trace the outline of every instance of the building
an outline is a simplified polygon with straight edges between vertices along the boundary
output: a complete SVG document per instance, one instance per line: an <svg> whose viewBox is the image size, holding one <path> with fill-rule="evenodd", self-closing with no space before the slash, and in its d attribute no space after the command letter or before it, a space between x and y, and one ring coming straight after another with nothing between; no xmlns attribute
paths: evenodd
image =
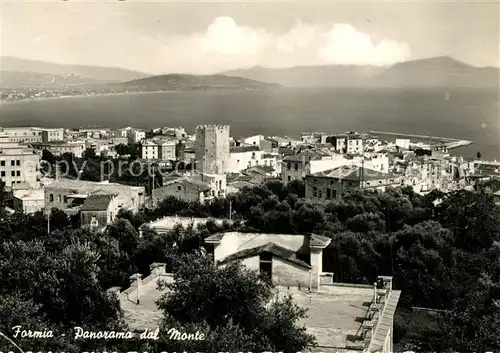
<svg viewBox="0 0 500 353"><path fill-rule="evenodd" d="M332 163L337 163L344 164L344 157L340 154L335 154L323 149L309 149L293 155L285 156L282 161L281 171L282 181L285 184L298 179L302 179L307 175L332 168Z"/></svg>
<svg viewBox="0 0 500 353"><path fill-rule="evenodd" d="M150 139L144 140L141 144L141 157L144 159L153 159L176 160L176 147L177 143L173 140Z"/></svg>
<svg viewBox="0 0 500 353"><path fill-rule="evenodd" d="M42 142L42 130L38 128L34 127L11 127L9 128L1 128L1 132L5 133L5 137L4 141L9 142L21 143L25 143Z"/></svg>
<svg viewBox="0 0 500 353"><path fill-rule="evenodd" d="M164 199L171 196L189 202L204 202L207 200L212 199L211 186L195 177L183 177L164 184L162 187L153 189L152 194L152 203L156 206Z"/></svg>
<svg viewBox="0 0 500 353"><path fill-rule="evenodd" d="M138 143L145 139L146 138L146 134L145 131L137 129L130 128L126 128L126 136L128 140L128 143Z"/></svg>
<svg viewBox="0 0 500 353"><path fill-rule="evenodd" d="M196 127L195 140L195 170L200 176L201 181L210 185L212 189L214 196L223 196L226 188L226 175L229 156L230 127L227 125L202 125Z"/></svg>
<svg viewBox="0 0 500 353"><path fill-rule="evenodd" d="M289 155L284 157L281 164L281 172L282 182L285 184L293 180L302 179L306 177L306 175L313 174L330 170L346 165L355 165L359 166L363 165L367 168L383 172L387 172L389 168L389 159L386 155L378 153L373 153L365 155L349 155L332 152L326 149L315 148L313 149L308 149L293 155Z"/></svg>
<svg viewBox="0 0 500 353"><path fill-rule="evenodd" d="M184 138L188 135L183 127L163 127L161 128L153 129L153 133L156 135L167 136L176 139L180 139Z"/></svg>
<svg viewBox="0 0 500 353"><path fill-rule="evenodd" d="M73 154L76 158L82 158L84 152L86 148L86 142L82 140L78 141L77 139L72 141L54 141L46 143L38 142L40 143L34 143L30 145L36 150L42 150L40 151L46 150L56 156L61 155L65 153L69 153Z"/></svg>
<svg viewBox="0 0 500 353"><path fill-rule="evenodd" d="M325 138L325 142L330 143L334 146L335 150L340 153L355 154L361 154L365 151L365 147L369 145L372 146L378 142L378 139L366 134L359 134L355 132L347 132L345 133L332 135Z"/></svg>
<svg viewBox="0 0 500 353"><path fill-rule="evenodd" d="M213 247L213 255L215 263L221 266L238 260L248 268L269 277L277 287L277 297L291 296L298 305L308 309L308 314L303 323L310 334L315 335L319 345L313 351L322 352L356 351L383 352L393 352L393 318L401 292L392 289L392 277L379 277L374 285L354 285L333 283L331 274L323 272L323 251L330 243L332 239L318 235L260 234L252 233L227 232L210 236L204 241Z"/></svg>
<svg viewBox="0 0 500 353"><path fill-rule="evenodd" d="M290 295L297 305L308 309L307 317L302 322L308 332L316 337L318 346L307 351L313 352L379 352L388 353L393 351L393 319L401 292L392 288L392 277L380 276L373 285L355 285L333 282L331 274L322 272L322 250L329 245L332 239L317 235L262 234L253 233L226 232L207 237L206 241L213 250L214 262L220 266L236 261L240 262L248 268L269 277L276 284L274 300L279 300ZM134 274L131 278L131 286L123 291L115 286L107 291L118 298L126 320L134 330L157 329L163 312L157 308L156 302L165 293L165 289L158 289L156 284L160 279L168 283L174 282L173 275L166 272L166 264L154 263L150 265L151 275L143 279L140 274Z"/></svg>
<svg viewBox="0 0 500 353"><path fill-rule="evenodd" d="M305 143L318 144L316 143L323 144L327 143L327 134L323 132L313 132L307 133L303 132L305 133L301 133L301 141Z"/></svg>
<svg viewBox="0 0 500 353"><path fill-rule="evenodd" d="M119 211L122 209L123 201L120 197L119 193L114 194L93 194L88 196L85 200L80 210L80 223L81 227L89 227L95 229L104 229L108 224L112 223Z"/></svg>
<svg viewBox="0 0 500 353"><path fill-rule="evenodd" d="M229 156L228 160L227 173L236 173L251 167L258 166L269 166L275 168L278 164L278 155L262 151L258 146L250 145L248 146L243 146L231 147Z"/></svg>
<svg viewBox="0 0 500 353"><path fill-rule="evenodd" d="M17 190L13 190L13 205L15 210L21 212L28 214L34 213L42 210L45 206L44 190L41 188L37 189Z"/></svg>
<svg viewBox="0 0 500 353"><path fill-rule="evenodd" d="M196 160L196 168L200 173L207 174L225 174L229 157L230 126L226 125L203 125L196 128L195 156Z"/></svg>
<svg viewBox="0 0 500 353"><path fill-rule="evenodd" d="M371 189L383 191L387 187L391 186L396 187L401 185L403 178L395 175L357 166L343 166L333 169L305 176L305 197L310 200L317 201L326 201L341 198L342 193L358 189Z"/></svg>
<svg viewBox="0 0 500 353"><path fill-rule="evenodd" d="M60 128L55 128L57 129L41 129L42 141L42 143L47 143L55 141L64 141L64 129Z"/></svg>
<svg viewBox="0 0 500 353"><path fill-rule="evenodd" d="M31 148L10 144L0 147L0 179L4 182L7 187L17 184L25 183L34 188L38 188L38 172L41 157Z"/></svg>
<svg viewBox="0 0 500 353"><path fill-rule="evenodd" d="M106 182L94 182L77 180L61 179L45 186L44 190L45 204L45 208L57 208L70 211L78 211L84 204L87 198L95 194L100 194L115 195L115 200L119 208L125 209L137 212L144 207L145 201L145 187L141 186L131 186Z"/></svg>

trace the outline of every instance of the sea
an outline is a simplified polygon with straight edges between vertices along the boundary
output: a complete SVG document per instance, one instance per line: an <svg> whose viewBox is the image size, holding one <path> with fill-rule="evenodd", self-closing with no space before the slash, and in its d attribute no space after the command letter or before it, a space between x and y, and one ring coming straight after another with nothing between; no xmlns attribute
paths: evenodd
<svg viewBox="0 0 500 353"><path fill-rule="evenodd" d="M240 137L257 134L299 137L301 132L325 131L330 133L352 131L362 132L373 130L473 140L474 144L453 150L454 154L475 157L479 150L483 159L500 160L500 102L498 89L405 89L397 88L379 89L297 88L281 88L269 91L251 90L241 90L141 93L30 100L0 104L0 124L5 127L14 126L36 126L69 128L99 126L116 129L128 126L147 129L166 126L182 126L192 132L198 124L226 124L231 126L231 135Z"/></svg>

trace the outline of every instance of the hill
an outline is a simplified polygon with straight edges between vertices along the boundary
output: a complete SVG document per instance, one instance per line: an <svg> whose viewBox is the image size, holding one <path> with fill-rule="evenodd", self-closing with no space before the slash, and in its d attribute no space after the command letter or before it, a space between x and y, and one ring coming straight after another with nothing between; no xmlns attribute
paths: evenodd
<svg viewBox="0 0 500 353"><path fill-rule="evenodd" d="M499 68L477 68L448 57L438 57L434 58L415 60L397 64L389 67L357 66L347 66L341 65L298 67L282 69L273 69L258 67L225 72L226 75L237 76L267 82L275 82L287 87L499 87Z"/></svg>
<svg viewBox="0 0 500 353"><path fill-rule="evenodd" d="M272 83L267 83L245 78L222 75L202 75L180 74L168 74L166 75L161 75L148 77L119 84L112 86L121 87L130 90L155 91L168 90L183 90L206 89L254 89L277 88L281 85Z"/></svg>
<svg viewBox="0 0 500 353"><path fill-rule="evenodd" d="M410 87L499 87L499 69L495 68L477 68L448 57L438 57L436 58L424 59L411 61L394 65L377 76L372 84L381 84L385 86Z"/></svg>
<svg viewBox="0 0 500 353"><path fill-rule="evenodd" d="M347 82L350 86L357 86L362 85L371 77L379 73L384 69L370 66L354 66L333 65L329 66L302 66L289 68L273 69L258 67L230 71L222 73L226 75L242 77L270 83L275 82L287 87L345 87Z"/></svg>
<svg viewBox="0 0 500 353"><path fill-rule="evenodd" d="M68 76L72 75L77 76L91 80L96 80L100 82L121 82L128 81L148 76L150 74L120 68L79 65L70 65L18 58L6 56L0 57L0 69L2 72L7 71L42 74L47 74L63 76Z"/></svg>
<svg viewBox="0 0 500 353"><path fill-rule="evenodd" d="M55 88L72 86L77 87L83 85L103 84L105 82L97 80L85 78L77 75L69 75L65 76L57 75L28 72L6 71L0 71L0 88Z"/></svg>

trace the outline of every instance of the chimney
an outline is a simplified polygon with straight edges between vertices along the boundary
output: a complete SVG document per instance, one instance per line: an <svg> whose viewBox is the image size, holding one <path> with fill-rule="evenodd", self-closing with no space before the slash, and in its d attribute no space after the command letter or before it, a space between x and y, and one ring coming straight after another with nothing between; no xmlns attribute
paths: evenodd
<svg viewBox="0 0 500 353"><path fill-rule="evenodd" d="M142 275L138 273L136 273L130 277L131 285L136 287L136 304L139 305L140 303L140 299L142 288Z"/></svg>
<svg viewBox="0 0 500 353"><path fill-rule="evenodd" d="M155 276L162 276L166 274L166 264L164 263L153 263L149 266L150 268L151 274Z"/></svg>
<svg viewBox="0 0 500 353"><path fill-rule="evenodd" d="M121 288L119 287L111 287L105 292L112 298L116 298L119 302L120 300L120 294Z"/></svg>

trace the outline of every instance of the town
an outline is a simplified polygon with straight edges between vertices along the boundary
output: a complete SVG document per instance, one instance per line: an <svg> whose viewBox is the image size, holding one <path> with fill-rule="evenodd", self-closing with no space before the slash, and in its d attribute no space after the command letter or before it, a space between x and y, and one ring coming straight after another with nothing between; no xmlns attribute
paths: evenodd
<svg viewBox="0 0 500 353"><path fill-rule="evenodd" d="M448 146L473 143L469 141L442 140L414 141L409 138L397 138L393 141L385 141L370 133L302 133L300 138L258 135L240 138L231 137L229 126L206 125L196 127L195 134L189 134L183 127L162 127L147 131L129 127L114 131L106 128L52 129L33 127L6 127L0 132L1 160L1 178L5 187L8 210L32 213L57 207L73 214L82 212L94 201L93 192L99 190L100 198L117 194L121 202L110 202L103 211L116 216L119 207L127 207L135 211L156 206L164 199L170 196L189 202L193 201L206 202L238 192L246 187L256 186L268 181L279 180L285 185L294 180L305 180L305 198L318 203L341 198L344 192L357 189L370 189L382 191L388 187L411 186L416 193L425 194L433 190L448 192L461 189L472 190L479 184L500 177L500 162L466 158L450 155ZM92 176L87 170L93 165L80 163L84 170L76 170L71 176L70 165L63 177L59 165L53 161L64 156L70 156L83 161L90 156L100 157L101 164ZM138 166L140 170L136 177L130 176L123 163ZM94 217L82 217L82 227L90 224ZM121 161L119 170L115 170L113 161ZM499 199L500 192L494 188L490 190ZM105 227L112 216L98 226ZM102 172L106 165L114 171ZM129 175L128 181L123 182L123 174ZM145 178L142 171L149 171Z"/></svg>
<svg viewBox="0 0 500 353"><path fill-rule="evenodd" d="M482 185L500 204L500 161L482 161L479 154L475 160L451 155L448 149L473 142L417 136L384 140L371 133L303 133L298 138L258 135L239 138L231 136L230 125L201 125L191 134L182 127L163 127L146 130L128 127L115 131L105 128L79 128L3 127L1 133L0 175L3 182L3 202L7 217L17 214L44 214L47 218L47 234L51 233L51 220L54 210L62 211L73 220L76 227L96 232L104 232L115 223L123 213L137 214L152 211L176 200L182 204L208 205L269 183L280 183L286 188L297 182L303 183L305 200L320 207L356 191L379 192L401 187L411 187L416 194L423 195L437 191L444 194L459 190L476 190ZM333 239L316 233L289 234L242 231L230 227L228 231L207 236L204 240L205 246L212 250L214 262L223 266L238 260L272 279L279 296L292 295L295 302L308 309L307 329L316 337L320 352L341 349L393 352L393 321L401 292L393 289L392 276L379 276L374 286L336 283L333 273L326 271L323 255ZM157 282L173 283L173 275L167 271L167 263L152 263L147 278L141 272L130 276L130 288L112 287L108 292L118 300L130 327L138 332L157 328L161 312L154 305L166 291L157 289ZM218 218L182 216L183 206L166 216L151 220L139 227L139 237L149 229L160 234L168 234L179 227L203 227L212 222L217 226L233 225L238 216L229 201L229 208ZM326 323L321 320L324 316L331 318L341 315L342 319ZM356 317L365 317L361 323L356 322ZM281 229L290 228L282 223ZM362 303L370 303L364 309Z"/></svg>

